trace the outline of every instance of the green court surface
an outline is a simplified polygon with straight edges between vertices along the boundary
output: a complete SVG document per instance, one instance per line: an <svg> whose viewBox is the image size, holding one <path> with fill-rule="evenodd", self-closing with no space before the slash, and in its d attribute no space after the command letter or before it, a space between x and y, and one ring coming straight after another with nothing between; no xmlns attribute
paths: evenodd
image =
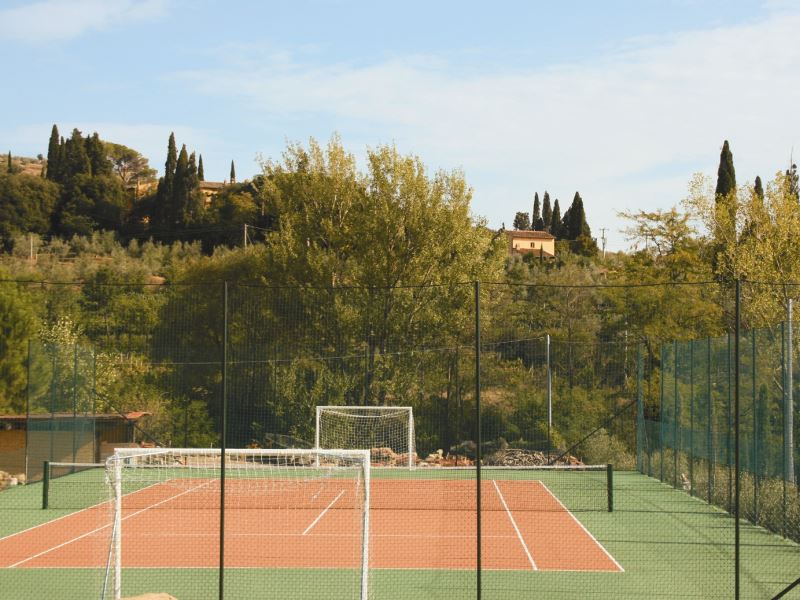
<svg viewBox="0 0 800 600"><path fill-rule="evenodd" d="M724 512L656 480L632 471L614 473L614 512L605 511L602 482L595 473L588 488L556 474L536 474L621 566L625 572L483 570L483 599L496 600L518 600L534 598L592 598L615 599L667 598L732 598L734 587L734 520ZM97 470L54 480L49 510L41 510L41 484L12 488L0 493L0 537L5 537L105 500L104 475ZM226 598L282 598L287 599L352 598L352 573L327 568L236 568L225 570ZM742 522L741 598L771 598L800 575L800 547L761 528ZM374 600L457 600L475 597L476 573L470 569L372 569L370 573L370 597ZM26 600L49 598L99 598L103 577L102 568L5 568L0 568L0 597ZM148 592L168 592L180 600L199 600L218 597L218 572L214 569L185 569L133 568L124 570L124 595L133 595ZM373 469L373 479L472 479L475 471ZM436 519L453 519L448 510L469 510L469 506L450 507L438 505L444 498L429 498ZM486 478L528 478L529 474L505 473L485 469ZM466 537L459 543L474 546L476 540ZM800 599L800 588L784 597ZM431 536L437 536L437 523L431 523ZM420 510L419 519L426 519L425 510ZM252 553L264 550L255 544Z"/></svg>

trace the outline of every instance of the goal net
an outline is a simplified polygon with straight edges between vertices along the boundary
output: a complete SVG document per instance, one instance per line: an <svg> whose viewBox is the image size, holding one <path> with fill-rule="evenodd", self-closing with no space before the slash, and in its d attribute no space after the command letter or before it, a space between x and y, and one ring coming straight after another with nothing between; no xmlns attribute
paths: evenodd
<svg viewBox="0 0 800 600"><path fill-rule="evenodd" d="M369 452L361 450L271 449L228 449L223 458L219 449L119 449L106 463L107 478L112 495L113 518L104 597L118 599L128 595L180 589L178 597L217 598L222 587L229 598L256 598L268 590L275 597L324 597L351 600L367 600L369 580Z"/></svg>
<svg viewBox="0 0 800 600"><path fill-rule="evenodd" d="M316 411L316 423L315 448L365 449L370 451L372 464L382 466L402 466L415 467L416 461L413 412L411 407L359 406L317 406Z"/></svg>

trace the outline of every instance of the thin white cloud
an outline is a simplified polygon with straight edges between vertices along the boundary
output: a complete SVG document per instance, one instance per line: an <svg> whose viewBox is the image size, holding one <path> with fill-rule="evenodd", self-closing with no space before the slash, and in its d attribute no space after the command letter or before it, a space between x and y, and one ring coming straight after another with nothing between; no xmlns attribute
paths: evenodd
<svg viewBox="0 0 800 600"><path fill-rule="evenodd" d="M75 38L91 31L104 30L121 23L129 23L157 18L166 13L167 0L43 0L29 4L0 11L0 38L31 43L59 41Z"/></svg>
<svg viewBox="0 0 800 600"><path fill-rule="evenodd" d="M299 64L262 55L260 66L237 70L228 63L217 69L188 71L181 76L204 94L233 96L268 120L302 116L327 121L348 140L348 127L374 130L374 141L396 141L402 149L417 152L429 163L446 167L462 166L476 189L474 208L494 225L510 221L515 211L527 208L534 191L546 188L566 206L577 188L581 190L591 220L608 227L617 211L633 206L667 207L680 202L693 170L713 171L722 140L730 138L741 180L773 175L793 145L800 145L800 80L799 16L781 13L752 24L680 33L578 64L486 74L457 74L436 59L395 60L363 66ZM681 175L669 171L676 164L687 169ZM291 130L290 137L305 137Z"/></svg>

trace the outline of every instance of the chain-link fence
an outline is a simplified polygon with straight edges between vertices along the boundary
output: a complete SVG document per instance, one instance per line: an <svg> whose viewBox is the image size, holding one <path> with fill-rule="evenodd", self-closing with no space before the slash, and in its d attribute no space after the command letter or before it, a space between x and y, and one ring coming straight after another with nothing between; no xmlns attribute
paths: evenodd
<svg viewBox="0 0 800 600"><path fill-rule="evenodd" d="M114 513L94 510L110 502L98 465L118 448L301 449L315 446L317 406L407 407L413 416L414 467L400 447L365 445L372 453L368 548L370 599L588 597L773 598L800 577L800 504L797 499L792 357L797 355L789 321L772 317L769 327L745 327L737 317L735 288L722 285L621 287L474 283L386 288L292 288L222 282L172 285L1 284L19 286L49 326L27 351L24 408L0 417L6 425L3 450L23 459L1 470L27 475L28 485L10 486L0 494L5 519L0 544L13 544L19 557L0 565L0 582L19 597L85 597L89 582L99 597L111 597L108 545ZM351 569L356 533L343 524L351 492L330 486L337 476L319 476L320 462L294 461L292 474L279 476L271 459L231 458L199 476L191 458L170 455L169 464L146 463L166 474L123 490L132 507L120 517L122 593L169 592L177 598L364 598L354 586L338 587L338 571ZM687 295L719 308L702 328L688 303L683 314L667 306ZM43 511L43 462L55 462L47 493L59 499ZM351 426L353 431L375 431L370 421ZM89 552L93 529L103 532ZM692 331L715 331L698 340Z"/></svg>

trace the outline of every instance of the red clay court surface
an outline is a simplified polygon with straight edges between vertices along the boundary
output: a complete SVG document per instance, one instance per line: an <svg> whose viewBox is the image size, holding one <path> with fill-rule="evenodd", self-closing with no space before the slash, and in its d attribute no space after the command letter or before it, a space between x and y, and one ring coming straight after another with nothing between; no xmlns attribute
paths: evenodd
<svg viewBox="0 0 800 600"><path fill-rule="evenodd" d="M353 485L332 479L311 489L292 480L272 481L258 493L241 493L246 482L232 480L226 483L226 566L260 568L356 568L360 560L360 511L353 509ZM407 480L373 479L371 486L370 537L370 568L403 569L475 569L475 490L473 481L446 479ZM542 482L517 480L482 482L482 557L484 569L514 570L622 572L622 567L563 505ZM159 483L126 495L123 506L122 544L123 567L216 568L219 563L218 545L219 537L218 480L183 479L179 485ZM104 567L108 557L111 514L107 504L89 508L0 539L0 568L33 568ZM269 492L282 503L279 507L263 507L264 493Z"/></svg>

